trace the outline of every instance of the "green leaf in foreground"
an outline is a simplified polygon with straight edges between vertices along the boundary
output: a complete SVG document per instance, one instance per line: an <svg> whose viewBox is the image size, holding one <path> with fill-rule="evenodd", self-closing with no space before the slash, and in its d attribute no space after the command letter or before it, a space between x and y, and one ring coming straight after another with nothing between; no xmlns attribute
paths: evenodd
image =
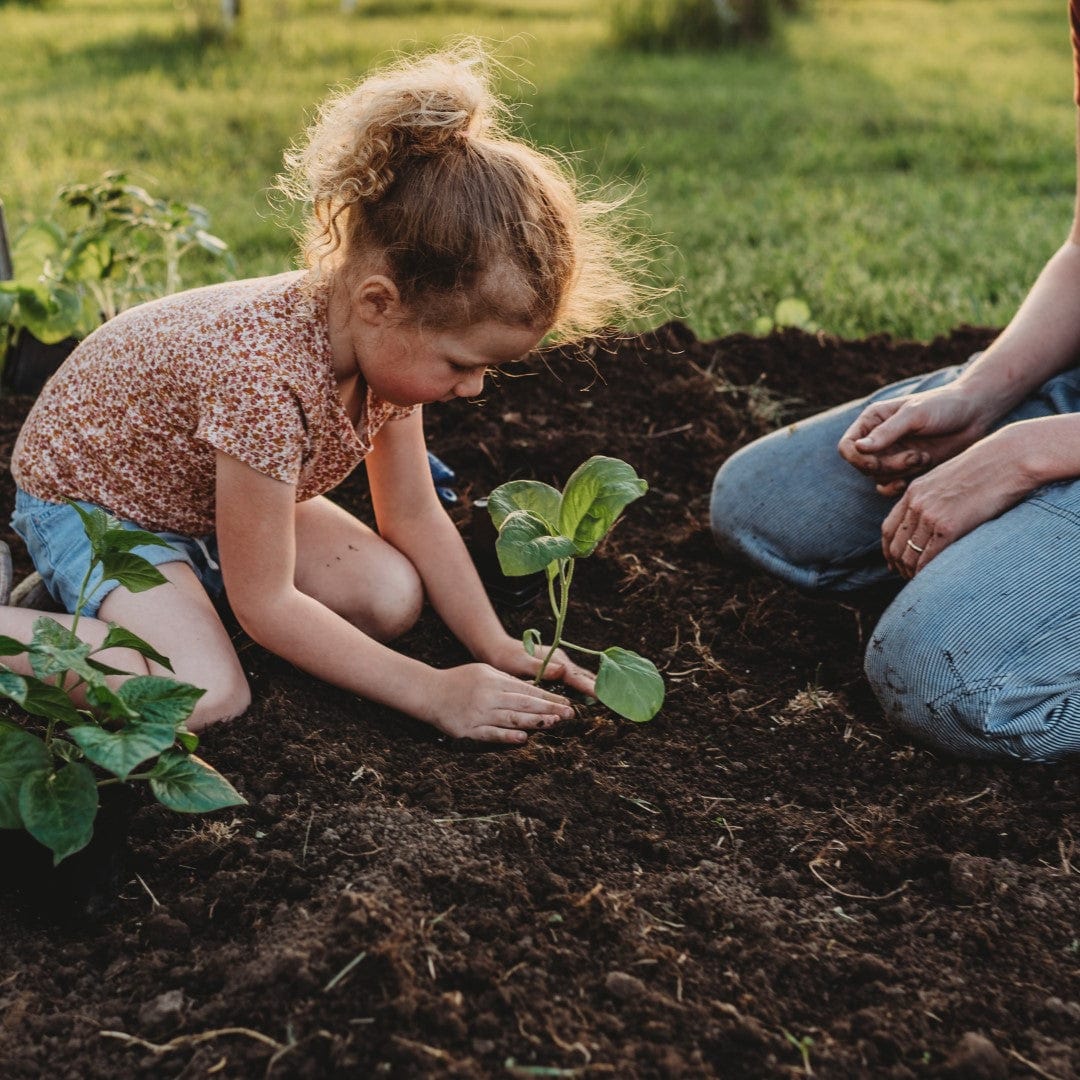
<svg viewBox="0 0 1080 1080"><path fill-rule="evenodd" d="M662 678L652 662L631 651L613 646L602 653L596 681L596 695L599 700L621 716L636 722L649 721L662 707L665 692Z"/></svg>
<svg viewBox="0 0 1080 1080"><path fill-rule="evenodd" d="M180 681L160 676L137 676L126 681L119 687L117 694L124 704L149 721L171 726L175 732L176 727L190 716L200 698L205 694L205 690Z"/></svg>
<svg viewBox="0 0 1080 1080"><path fill-rule="evenodd" d="M90 724L77 726L68 730L67 734L83 751L88 759L123 780L139 765L172 746L176 738L175 728L172 724L133 719L118 731L112 731Z"/></svg>
<svg viewBox="0 0 1080 1080"><path fill-rule="evenodd" d="M100 558L104 580L113 580L134 593L142 592L166 582L164 575L149 561L133 553L121 551L107 553Z"/></svg>
<svg viewBox="0 0 1080 1080"><path fill-rule="evenodd" d="M178 812L201 813L236 805L243 805L247 802L224 777L198 757L179 751L165 751L151 771L149 783L155 796L163 805Z"/></svg>
<svg viewBox="0 0 1080 1080"><path fill-rule="evenodd" d="M26 776L31 773L46 770L51 766L51 758L42 739L13 725L0 722L0 829L23 828L23 822L18 809L19 793Z"/></svg>
<svg viewBox="0 0 1080 1080"><path fill-rule="evenodd" d="M69 855L82 849L92 837L94 819L98 806L98 793L93 774L86 764L74 763L64 766L55 772L46 769L33 772L25 778L19 794L19 812L26 829L34 838L54 852L54 866Z"/></svg>
<svg viewBox="0 0 1080 1080"><path fill-rule="evenodd" d="M57 686L45 683L31 676L21 676L0 667L0 695L8 697L28 713L69 724L82 723L82 718L66 693Z"/></svg>

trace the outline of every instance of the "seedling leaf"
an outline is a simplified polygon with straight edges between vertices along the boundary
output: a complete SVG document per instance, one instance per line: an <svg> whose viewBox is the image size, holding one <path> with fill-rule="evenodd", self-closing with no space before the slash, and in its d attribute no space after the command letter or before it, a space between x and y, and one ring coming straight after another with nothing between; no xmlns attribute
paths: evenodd
<svg viewBox="0 0 1080 1080"><path fill-rule="evenodd" d="M553 536L544 520L532 512L525 510L515 510L506 516L502 523L496 545L496 550L502 572L508 576L523 576L544 570L552 561L574 556L575 550L573 542L564 536Z"/></svg>
<svg viewBox="0 0 1080 1080"><path fill-rule="evenodd" d="M67 734L82 750L88 759L123 780L139 765L172 746L176 738L175 728L172 724L135 719L116 731L110 731L94 725L82 725L69 729Z"/></svg>
<svg viewBox="0 0 1080 1080"><path fill-rule="evenodd" d="M92 683L101 681L102 675L93 669L87 661L91 646L57 621L43 615L34 621L32 642L28 651L32 669L40 680L70 671L74 672L82 678Z"/></svg>
<svg viewBox="0 0 1080 1080"><path fill-rule="evenodd" d="M576 556L588 556L606 535L625 506L643 495L648 489L647 483L639 477L631 466L622 460L598 455L592 457L578 467L568 480L563 493L560 512L559 531L574 541Z"/></svg>
<svg viewBox="0 0 1080 1080"><path fill-rule="evenodd" d="M149 561L133 553L122 551L105 552L100 559L104 580L113 580L133 592L142 592L166 582L164 575Z"/></svg>
<svg viewBox="0 0 1080 1080"><path fill-rule="evenodd" d="M69 724L82 722L82 718L66 694L57 686L45 683L31 676L21 676L7 670L0 670L0 695L7 697L29 713Z"/></svg>
<svg viewBox="0 0 1080 1080"><path fill-rule="evenodd" d="M149 783L156 797L163 805L178 812L201 813L236 805L243 805L247 802L224 777L198 757L173 749L162 754L151 772Z"/></svg>
<svg viewBox="0 0 1080 1080"><path fill-rule="evenodd" d="M36 770L25 777L19 793L19 813L27 831L53 852L54 865L87 845L93 833L93 823L98 807L98 791L91 769L83 763L66 764L54 773L48 769Z"/></svg>
<svg viewBox="0 0 1080 1080"><path fill-rule="evenodd" d="M523 646L527 654L531 657L536 655L537 650L540 646L541 642L541 636L539 630L531 628L525 631L522 638Z"/></svg>
<svg viewBox="0 0 1080 1080"><path fill-rule="evenodd" d="M117 694L126 705L147 720L156 724L169 725L175 734L176 727L189 717L205 690L186 683L160 676L137 676L126 681L119 687Z"/></svg>
<svg viewBox="0 0 1080 1080"><path fill-rule="evenodd" d="M28 773L50 769L51 761L49 752L40 738L13 725L0 722L0 829L14 829L23 827L23 822L18 810L19 792Z"/></svg>
<svg viewBox="0 0 1080 1080"><path fill-rule="evenodd" d="M172 671L173 669L170 661L147 642L130 631L114 623L110 623L108 633L101 646L102 649L113 647L124 647L134 649L146 658L150 659Z"/></svg>
<svg viewBox="0 0 1080 1080"><path fill-rule="evenodd" d="M0 655L4 656L17 655L28 650L28 646L18 640L6 635L0 635Z"/></svg>
<svg viewBox="0 0 1080 1080"><path fill-rule="evenodd" d="M558 531L559 517L562 494L552 486L536 481L522 480L507 482L496 489L488 496L488 510L496 529L500 529L506 517L515 510L531 511L548 525L548 531L555 535Z"/></svg>
<svg viewBox="0 0 1080 1080"><path fill-rule="evenodd" d="M649 721L662 707L665 692L662 678L652 662L631 651L616 647L603 651L596 680L596 697L618 714L635 722Z"/></svg>

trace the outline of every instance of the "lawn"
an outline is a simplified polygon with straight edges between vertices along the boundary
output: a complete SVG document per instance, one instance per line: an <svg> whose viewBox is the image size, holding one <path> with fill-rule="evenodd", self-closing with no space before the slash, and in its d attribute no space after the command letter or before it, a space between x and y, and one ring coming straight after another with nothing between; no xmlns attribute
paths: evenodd
<svg viewBox="0 0 1080 1080"><path fill-rule="evenodd" d="M514 73L505 85L531 138L573 155L583 172L609 184L637 186L643 227L662 240L658 272L683 287L662 315L681 316L704 338L748 329L786 295L802 298L820 327L848 338L883 332L924 341L961 323L1002 325L1069 225L1074 181L1072 79L1065 5L1053 0L818 0L784 23L782 37L769 47L728 54L635 55L611 47L604 10L584 0L369 0L347 15L335 0L249 0L233 37L216 32L214 0L50 0L0 4L0 36L6 43L0 189L12 229L46 209L57 184L94 178L107 167L133 170L163 192L208 207L217 232L232 243L243 275L276 272L294 260L290 231L267 199L285 147L300 134L326 89L355 80L374 60L469 32L495 42Z"/></svg>

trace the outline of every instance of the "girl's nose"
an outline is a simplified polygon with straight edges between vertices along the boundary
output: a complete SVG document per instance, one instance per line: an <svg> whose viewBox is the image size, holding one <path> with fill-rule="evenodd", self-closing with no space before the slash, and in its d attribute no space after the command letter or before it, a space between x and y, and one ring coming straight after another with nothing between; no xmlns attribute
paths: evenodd
<svg viewBox="0 0 1080 1080"><path fill-rule="evenodd" d="M479 395L482 392L483 388L486 369L480 368L475 373L471 373L460 381L455 390L456 394L461 397L471 397Z"/></svg>

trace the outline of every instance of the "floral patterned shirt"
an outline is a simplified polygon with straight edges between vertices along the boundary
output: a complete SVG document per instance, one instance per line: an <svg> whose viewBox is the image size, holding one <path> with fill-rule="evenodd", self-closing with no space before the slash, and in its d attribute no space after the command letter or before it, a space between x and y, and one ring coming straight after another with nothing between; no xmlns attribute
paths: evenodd
<svg viewBox="0 0 1080 1080"><path fill-rule="evenodd" d="M368 389L359 421L353 425L340 398L333 371L325 289L305 290L303 271L262 278L224 283L172 295L126 310L88 336L47 383L28 416L13 450L12 472L19 487L39 498L59 502L68 496L94 503L147 529L199 536L214 531L215 455L219 449L267 476L295 485L298 503L337 486L371 450L373 438L385 422L408 415L415 407L398 407L378 398Z"/></svg>

